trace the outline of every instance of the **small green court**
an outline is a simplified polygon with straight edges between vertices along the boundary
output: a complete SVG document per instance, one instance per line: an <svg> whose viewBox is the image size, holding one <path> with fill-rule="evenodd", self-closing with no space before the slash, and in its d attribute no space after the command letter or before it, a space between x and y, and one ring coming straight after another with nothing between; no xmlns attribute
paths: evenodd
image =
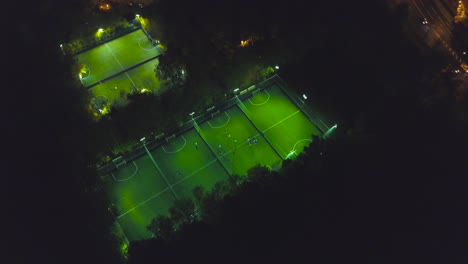
<svg viewBox="0 0 468 264"><path fill-rule="evenodd" d="M146 229L146 225L157 215L162 213L166 214L169 207L175 199L169 191L169 186L167 185L148 155L144 155L133 161L128 163L123 167L111 174L111 180L108 186L111 201L113 205L115 215L126 232L129 240L135 240L150 235Z"/></svg>
<svg viewBox="0 0 468 264"><path fill-rule="evenodd" d="M170 185L174 186L173 188L178 198L191 196L193 188L198 185L203 187L208 191L216 182L228 177L227 173L194 128L180 136L172 140L168 143L150 152L156 162L160 167Z"/></svg>
<svg viewBox="0 0 468 264"><path fill-rule="evenodd" d="M255 93L247 99L216 114L210 119L199 124L193 121L194 127L179 135L167 138L166 142L153 149L146 151L146 154L128 163L123 167L109 175L109 192L117 219L130 241L150 238L152 234L145 228L155 216L168 213L168 209L176 198L192 197L193 187L200 186L209 191L215 183L235 174L242 176L246 175L249 169L257 165L263 165L275 170L280 168L283 160L296 157L312 140L312 135L320 136L320 132L275 83Z"/></svg>
<svg viewBox="0 0 468 264"><path fill-rule="evenodd" d="M268 141L281 156L284 159L292 158L301 153L304 148L312 142L312 135L321 135L319 129L311 123L301 110L297 108L281 90L278 86L272 85L267 89L257 92L250 98L241 103L240 106L255 125L263 134Z"/></svg>
<svg viewBox="0 0 468 264"><path fill-rule="evenodd" d="M159 55L160 53L156 46L153 45L147 35L140 29L131 33L100 45L92 49L77 55L75 57L78 63L86 66L89 72L86 76L81 76L80 79L84 86L87 87L138 64L155 57Z"/></svg>
<svg viewBox="0 0 468 264"><path fill-rule="evenodd" d="M207 121L200 125L201 133L214 151L230 174L246 175L249 169L257 165L262 165L270 167L279 167L281 163L281 158L275 152L262 136L260 136L259 132L250 122L238 107L234 106L219 114L212 119Z"/></svg>
<svg viewBox="0 0 468 264"><path fill-rule="evenodd" d="M127 94L129 94L133 91L142 92L148 92L159 93L160 89L160 83L153 71L158 64L158 59L156 58L137 67L98 84L89 89L95 98L101 96L105 97L107 102L112 105L119 99L125 99Z"/></svg>

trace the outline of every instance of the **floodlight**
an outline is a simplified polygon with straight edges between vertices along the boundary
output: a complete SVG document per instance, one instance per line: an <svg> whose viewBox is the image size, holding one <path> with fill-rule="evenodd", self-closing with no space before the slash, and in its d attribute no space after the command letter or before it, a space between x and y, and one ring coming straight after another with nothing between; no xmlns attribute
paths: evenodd
<svg viewBox="0 0 468 264"><path fill-rule="evenodd" d="M63 44L60 44L61 49L63 46Z"/></svg>
<svg viewBox="0 0 468 264"><path fill-rule="evenodd" d="M141 16L138 14L136 14L136 18L139 18Z"/></svg>
<svg viewBox="0 0 468 264"><path fill-rule="evenodd" d="M309 98L304 94L301 96L305 99Z"/></svg>
<svg viewBox="0 0 468 264"><path fill-rule="evenodd" d="M275 69L279 69L279 66L277 65L276 64Z"/></svg>
<svg viewBox="0 0 468 264"><path fill-rule="evenodd" d="M103 28L99 28L98 31L99 32L103 32L105 30Z"/></svg>

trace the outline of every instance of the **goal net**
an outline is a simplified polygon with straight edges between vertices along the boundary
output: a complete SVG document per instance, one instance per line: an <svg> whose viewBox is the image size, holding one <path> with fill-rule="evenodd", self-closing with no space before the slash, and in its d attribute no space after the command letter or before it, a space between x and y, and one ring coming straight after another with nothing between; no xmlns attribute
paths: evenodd
<svg viewBox="0 0 468 264"><path fill-rule="evenodd" d="M116 167L118 169L127 164L126 160L121 156L120 156L116 158L112 160L112 161Z"/></svg>

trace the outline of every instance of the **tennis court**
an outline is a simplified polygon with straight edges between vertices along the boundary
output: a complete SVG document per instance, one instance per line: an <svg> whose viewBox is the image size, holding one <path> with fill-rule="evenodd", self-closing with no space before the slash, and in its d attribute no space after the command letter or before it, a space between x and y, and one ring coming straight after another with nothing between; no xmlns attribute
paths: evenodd
<svg viewBox="0 0 468 264"><path fill-rule="evenodd" d="M104 96L111 105L115 103L115 101L121 98L125 98L127 94L131 93L133 91L143 92L146 91L156 93L160 93L160 83L153 71L158 64L158 59L156 58L128 71L118 75L94 86L90 89L93 97Z"/></svg>
<svg viewBox="0 0 468 264"><path fill-rule="evenodd" d="M296 157L312 141L312 135L321 135L319 131L275 83L267 88L259 91L249 98L223 111L213 115L212 118L199 124L194 123L194 127L180 135L167 138L167 142L155 148L111 174L111 182L109 186L110 195L116 212L116 216L130 241L150 238L153 234L146 230L146 227L156 215L165 215L175 199L193 197L193 187L200 186L209 191L215 183L227 178L229 174L246 175L249 169L257 165L262 165L279 170L282 160Z"/></svg>
<svg viewBox="0 0 468 264"><path fill-rule="evenodd" d="M84 86L87 87L92 85L122 71L159 55L159 50L152 44L150 40L143 31L140 29L121 37L100 45L88 51L76 55L77 62L86 66L89 70L89 74L80 78Z"/></svg>

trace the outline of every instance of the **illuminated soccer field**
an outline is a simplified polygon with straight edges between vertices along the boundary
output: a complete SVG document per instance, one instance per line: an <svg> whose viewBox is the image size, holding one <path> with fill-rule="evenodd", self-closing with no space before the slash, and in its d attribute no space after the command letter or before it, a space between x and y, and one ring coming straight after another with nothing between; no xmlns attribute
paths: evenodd
<svg viewBox="0 0 468 264"><path fill-rule="evenodd" d="M287 97L277 85L272 86L256 94L242 103L241 108L252 121L281 156L284 159L297 156L312 140L312 135L321 135L319 129L311 123L308 119Z"/></svg>
<svg viewBox="0 0 468 264"><path fill-rule="evenodd" d="M262 165L270 167L279 167L281 163L281 159L278 155L260 134L258 130L253 126L239 108L235 106L200 125L201 133L205 136L208 143L219 158L230 174L246 175L248 170L256 165Z"/></svg>
<svg viewBox="0 0 468 264"><path fill-rule="evenodd" d="M145 228L156 215L166 214L175 199L192 196L193 187L200 186L209 191L216 182L227 178L229 174L246 175L249 169L257 165L261 165L279 170L283 160L296 157L312 140L313 135L320 136L320 132L296 106L289 99L278 86L272 85L249 98L215 115L211 119L195 126L188 131L151 150L141 157L109 175L109 190L117 220L121 224L126 235L130 241L146 239L153 235Z"/></svg>
<svg viewBox="0 0 468 264"><path fill-rule="evenodd" d="M160 93L160 82L156 77L154 71L158 64L158 59L156 58L124 73L118 75L99 84L89 89L94 97L102 96L112 105L120 98L125 98L125 96L135 90L139 92L145 91L156 93Z"/></svg>
<svg viewBox="0 0 468 264"><path fill-rule="evenodd" d="M130 240L136 240L151 237L151 234L145 229L149 222L156 216L162 214L166 214L170 206L175 199L168 186L148 155L144 155L136 160L127 164L126 166L112 173L108 186L111 201L113 204L113 212Z"/></svg>
<svg viewBox="0 0 468 264"><path fill-rule="evenodd" d="M98 46L85 52L76 55L76 59L78 63L86 66L89 70L89 74L85 76L82 76L81 80L84 86L87 87L138 64L155 57L160 54L158 49L151 42L144 32L140 29L131 33Z"/></svg>

